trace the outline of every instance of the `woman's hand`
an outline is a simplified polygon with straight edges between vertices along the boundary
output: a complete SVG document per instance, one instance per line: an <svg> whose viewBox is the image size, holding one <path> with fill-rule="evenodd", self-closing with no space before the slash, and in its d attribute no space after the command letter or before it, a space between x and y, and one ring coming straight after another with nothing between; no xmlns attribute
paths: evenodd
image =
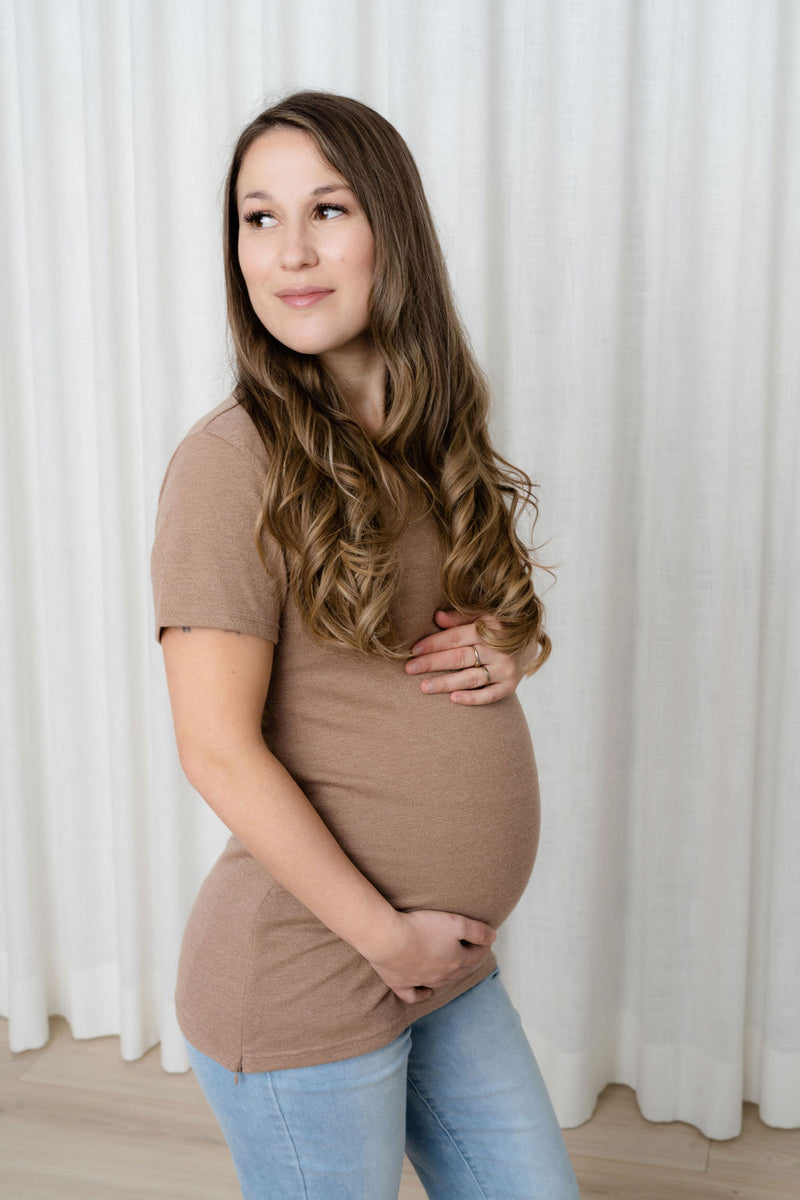
<svg viewBox="0 0 800 1200"><path fill-rule="evenodd" d="M452 610L438 610L434 618L444 629L422 639L412 647L412 657L405 667L406 673L447 672L421 682L421 690L426 693L451 692L451 701L463 704L485 704L494 702L512 694L525 674L537 659L540 646L527 647L516 655L508 655L479 641L475 622ZM501 624L487 615L484 619L490 628L501 630ZM473 647L477 647L479 666Z"/></svg>
<svg viewBox="0 0 800 1200"><path fill-rule="evenodd" d="M470 973L489 957L497 932L484 922L451 912L421 909L408 911L397 910L399 919L394 933L369 962L387 985L404 1002L412 1004L428 998L435 987L452 982Z"/></svg>

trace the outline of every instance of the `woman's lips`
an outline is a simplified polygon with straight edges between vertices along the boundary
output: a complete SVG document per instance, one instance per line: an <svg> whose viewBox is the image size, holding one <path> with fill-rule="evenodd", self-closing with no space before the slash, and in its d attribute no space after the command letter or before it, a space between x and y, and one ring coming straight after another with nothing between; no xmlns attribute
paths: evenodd
<svg viewBox="0 0 800 1200"><path fill-rule="evenodd" d="M282 301L295 308L305 308L310 306L329 295L333 293L330 289L325 291L319 291L303 294L287 294L279 297Z"/></svg>

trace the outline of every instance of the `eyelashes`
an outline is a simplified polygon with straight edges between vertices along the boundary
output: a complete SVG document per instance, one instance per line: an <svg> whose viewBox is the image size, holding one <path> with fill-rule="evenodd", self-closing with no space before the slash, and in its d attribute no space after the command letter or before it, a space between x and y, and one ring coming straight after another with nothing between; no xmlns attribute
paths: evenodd
<svg viewBox="0 0 800 1200"><path fill-rule="evenodd" d="M260 224L262 219L274 215L267 210L259 210L244 215L243 220L257 229L271 228ZM313 210L316 213L325 210L334 210L340 213L345 213L348 211L344 206L337 204L320 202Z"/></svg>

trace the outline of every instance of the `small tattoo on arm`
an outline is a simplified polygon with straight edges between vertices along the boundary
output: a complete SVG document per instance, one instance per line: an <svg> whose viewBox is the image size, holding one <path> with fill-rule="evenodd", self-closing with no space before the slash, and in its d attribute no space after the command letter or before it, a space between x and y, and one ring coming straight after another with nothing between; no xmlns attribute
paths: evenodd
<svg viewBox="0 0 800 1200"><path fill-rule="evenodd" d="M192 627L188 626L181 626L182 632L187 633L192 631ZM234 632L238 635L242 632L236 629Z"/></svg>

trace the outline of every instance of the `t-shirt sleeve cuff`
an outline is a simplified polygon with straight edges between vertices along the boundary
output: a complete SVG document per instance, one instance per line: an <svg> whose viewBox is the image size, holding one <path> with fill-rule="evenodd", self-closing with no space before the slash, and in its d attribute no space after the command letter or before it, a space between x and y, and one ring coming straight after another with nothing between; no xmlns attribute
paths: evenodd
<svg viewBox="0 0 800 1200"><path fill-rule="evenodd" d="M157 614L155 622L155 639L160 643L162 630L167 627L180 627L211 628L254 635L277 644L280 639L280 627L273 622L261 621L254 618L252 614L232 615L228 613L221 615L209 612L197 612L191 613L184 611L179 613L167 612Z"/></svg>

